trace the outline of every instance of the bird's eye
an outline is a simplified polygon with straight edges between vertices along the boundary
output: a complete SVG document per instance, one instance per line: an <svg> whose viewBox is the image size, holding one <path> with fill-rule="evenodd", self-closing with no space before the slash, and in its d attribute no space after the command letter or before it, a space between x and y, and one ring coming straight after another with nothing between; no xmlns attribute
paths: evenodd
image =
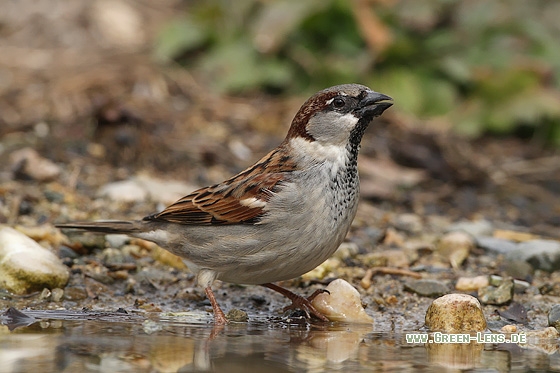
<svg viewBox="0 0 560 373"><path fill-rule="evenodd" d="M341 98L335 98L333 101L333 106L336 108L341 108L345 106L345 101Z"/></svg>

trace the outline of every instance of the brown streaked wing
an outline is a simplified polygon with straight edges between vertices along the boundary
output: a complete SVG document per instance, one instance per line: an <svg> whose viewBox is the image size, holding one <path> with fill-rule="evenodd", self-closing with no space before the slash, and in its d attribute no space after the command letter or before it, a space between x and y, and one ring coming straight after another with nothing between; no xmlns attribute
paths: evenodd
<svg viewBox="0 0 560 373"><path fill-rule="evenodd" d="M290 158L280 147L272 151L251 167L237 175L220 184L200 189L182 198L159 213L148 216L143 220L154 220L189 225L231 224L255 224L265 212L265 204L277 189L278 185L283 182L289 173L298 169ZM240 201L255 198L257 203L251 204L244 204Z"/></svg>
<svg viewBox="0 0 560 373"><path fill-rule="evenodd" d="M156 220L188 225L225 224L246 224L255 223L265 213L263 204L246 205L242 204L242 200L253 198L266 203L272 194L277 184L283 180L283 174L262 174L249 178L246 183L240 180L224 189L222 184L200 189L182 198L159 213L146 217L145 220Z"/></svg>

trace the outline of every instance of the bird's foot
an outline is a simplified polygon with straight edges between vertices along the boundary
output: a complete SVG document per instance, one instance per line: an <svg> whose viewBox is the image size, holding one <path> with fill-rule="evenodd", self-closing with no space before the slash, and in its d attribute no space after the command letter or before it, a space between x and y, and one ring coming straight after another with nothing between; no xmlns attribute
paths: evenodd
<svg viewBox="0 0 560 373"><path fill-rule="evenodd" d="M262 285L277 292L278 292L286 297L292 301L293 303L283 308L284 311L290 310L297 309L304 311L307 317L311 319L311 314L322 321L327 322L330 320L317 310L311 303L316 296L320 294L325 292L330 294L327 290L321 289L316 290L312 295L306 298L290 291L277 285L271 283L267 283Z"/></svg>

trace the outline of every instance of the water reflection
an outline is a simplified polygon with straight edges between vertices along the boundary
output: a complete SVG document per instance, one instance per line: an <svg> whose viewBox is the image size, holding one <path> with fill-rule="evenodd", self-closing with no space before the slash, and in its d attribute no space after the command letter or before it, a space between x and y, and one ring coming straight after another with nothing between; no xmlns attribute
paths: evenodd
<svg viewBox="0 0 560 373"><path fill-rule="evenodd" d="M338 325L316 326L305 324L293 325L277 321L263 320L246 324L233 324L216 330L201 317L198 323L182 322L180 317L164 319L143 320L132 318L115 322L108 319L78 320L40 320L28 326L22 326L10 331L7 326L0 325L0 372L167 372L212 371L242 372L253 371L281 372L366 371L455 371L464 370L523 371L535 369L560 372L560 358L557 341L550 342L557 347L552 353L524 348L515 345L449 344L406 344L404 335L376 333L373 326Z"/></svg>

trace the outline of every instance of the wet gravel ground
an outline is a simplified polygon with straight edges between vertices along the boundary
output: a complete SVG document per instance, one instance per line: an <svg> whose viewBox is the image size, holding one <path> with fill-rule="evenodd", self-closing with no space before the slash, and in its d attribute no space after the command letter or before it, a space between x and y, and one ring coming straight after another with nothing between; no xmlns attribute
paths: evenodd
<svg viewBox="0 0 560 373"><path fill-rule="evenodd" d="M224 149L212 139L212 129L185 138L188 145L193 137L204 138L208 145L197 147L196 154L174 153L166 141L156 138L148 142L148 148L158 143L174 164L173 158L190 157L190 162L157 170L153 162L111 161L107 154L123 151L122 147L103 141L108 135L93 131L93 138L69 139L60 134L61 129L53 126L45 138L37 128L9 133L2 138L2 160L0 199L0 219L6 224L16 227L55 253L70 270L70 280L61 293L40 289L24 296L2 292L0 308L14 307L18 308L108 311L115 312L120 309L139 314L210 310L210 305L192 275L180 260L150 243L119 236L62 233L53 228L54 223L74 220L135 219L157 210L205 182L219 181L257 159L262 147L247 141ZM425 175L394 193L367 189L347 240L333 258L302 278L287 281L282 284L300 294L310 294L336 278L344 278L360 291L367 313L374 317L376 331L417 330L423 326L425 312L434 297L451 292L465 292L480 297L480 288L456 289L459 278L494 275L506 280L516 279L515 291L503 301L483 301L484 312L492 328L497 329L506 324L516 324L522 329L542 329L548 325L547 316L551 306L560 302L558 247L531 257L517 257L510 253L525 243L527 252L538 252L543 245L558 243L552 215L531 225L522 225L524 213L534 214L540 210L526 201L517 205L499 204L497 200L521 198L513 177L510 186L517 195L508 197L501 186L465 186ZM216 283L216 295L223 308L244 310L252 318L280 319L286 299L264 288ZM382 139L390 146L392 142L385 123L366 134L363 157L366 187L376 181L371 174L388 169L403 173L426 170L408 168L393 162L388 166L375 157L385 157L367 146ZM452 231L466 232L466 242L444 245ZM527 315L505 317L503 312L515 304L521 304ZM17 153L24 149L38 149L37 154L19 160ZM147 142L130 145L132 152L142 152ZM477 208L461 209L467 204L460 199L474 200ZM116 136L125 124L113 124L112 136ZM230 161L221 163L222 151L231 155ZM545 214L558 208L556 200L551 202ZM389 182L397 189L402 180L397 177ZM273 143L278 136L270 135L262 143ZM143 128L137 128L132 137L137 139ZM548 194L534 203L543 204ZM458 199L448 202L452 194ZM183 128L176 136L186 134Z"/></svg>

